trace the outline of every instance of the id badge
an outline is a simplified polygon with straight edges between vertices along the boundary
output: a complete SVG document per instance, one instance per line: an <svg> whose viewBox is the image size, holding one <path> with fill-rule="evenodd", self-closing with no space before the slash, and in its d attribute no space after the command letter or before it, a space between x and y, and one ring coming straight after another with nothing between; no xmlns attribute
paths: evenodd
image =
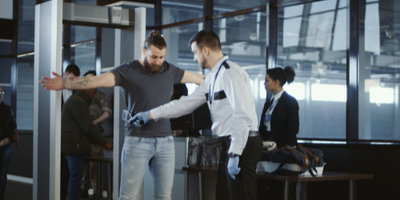
<svg viewBox="0 0 400 200"><path fill-rule="evenodd" d="M266 114L264 120L264 122L267 122L271 120L271 114Z"/></svg>
<svg viewBox="0 0 400 200"><path fill-rule="evenodd" d="M270 126L271 114L266 114L264 120L264 125L266 126L266 130L268 131L272 131L270 129L272 128Z"/></svg>

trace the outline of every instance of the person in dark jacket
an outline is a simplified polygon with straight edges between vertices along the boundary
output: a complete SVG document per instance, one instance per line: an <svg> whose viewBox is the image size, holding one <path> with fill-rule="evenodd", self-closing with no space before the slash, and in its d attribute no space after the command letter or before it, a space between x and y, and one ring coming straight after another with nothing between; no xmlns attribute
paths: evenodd
<svg viewBox="0 0 400 200"><path fill-rule="evenodd" d="M11 144L11 140L14 134L16 126L12 110L8 105L4 104L3 100L4 92L0 85L0 126L1 124L0 131L0 200L4 200L4 194L7 181L7 170L11 155L12 148Z"/></svg>
<svg viewBox="0 0 400 200"><path fill-rule="evenodd" d="M268 69L265 78L265 87L268 92L272 91L274 95L268 100L266 102L263 109L259 129L259 131L264 141L264 149L269 142L275 142L278 149L287 145L292 146L297 144L297 139L296 135L299 130L299 107L296 99L285 92L282 87L286 82L291 83L294 79L295 73L293 67L288 66L284 69L279 67L271 69Z"/></svg>
<svg viewBox="0 0 400 200"><path fill-rule="evenodd" d="M292 146L297 145L297 139L296 135L299 130L299 108L297 100L282 89L284 84L293 82L295 74L293 67L288 66L283 69L279 67L270 69L268 69L265 78L265 87L268 92L273 92L273 96L269 99L266 102L263 109L260 122L259 131L262 137L264 149L273 150L275 147L280 148L287 145ZM275 200L282 199L284 189L283 185L279 185L272 181L262 181L261 185L266 186L267 190L262 194L270 200ZM296 192L292 190L288 192L291 194ZM290 188L296 189L291 184ZM292 199L292 196L288 197Z"/></svg>
<svg viewBox="0 0 400 200"><path fill-rule="evenodd" d="M89 112L89 106L96 93L96 89L85 90L77 91L65 102L62 113L61 132L61 152L66 155L66 158L68 162L69 172L70 173L68 185L68 200L75 200L79 199L80 186L82 181L83 172L85 157L90 155L90 143L102 145L106 150L111 150L113 147L112 143L106 141L95 126Z"/></svg>

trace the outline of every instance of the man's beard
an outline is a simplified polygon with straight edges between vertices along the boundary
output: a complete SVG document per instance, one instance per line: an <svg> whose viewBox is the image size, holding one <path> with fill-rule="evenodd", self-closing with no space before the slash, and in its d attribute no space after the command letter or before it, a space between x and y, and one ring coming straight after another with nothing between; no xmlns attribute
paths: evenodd
<svg viewBox="0 0 400 200"><path fill-rule="evenodd" d="M201 64L200 62L199 64L202 69L206 69L207 67L206 66L207 60L203 57Z"/></svg>
<svg viewBox="0 0 400 200"><path fill-rule="evenodd" d="M155 64L150 64L147 59L147 57L145 57L143 63L144 66L147 71L151 74L157 74L161 71L162 65L163 64L159 65Z"/></svg>

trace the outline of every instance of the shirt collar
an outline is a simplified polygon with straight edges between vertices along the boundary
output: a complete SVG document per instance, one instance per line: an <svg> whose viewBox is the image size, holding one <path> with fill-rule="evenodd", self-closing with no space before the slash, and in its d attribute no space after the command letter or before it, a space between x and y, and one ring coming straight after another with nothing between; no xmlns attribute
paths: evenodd
<svg viewBox="0 0 400 200"><path fill-rule="evenodd" d="M225 56L219 60L216 64L211 71L211 73L215 73L219 70L218 69L222 64L225 60L229 59L229 57L227 56Z"/></svg>
<svg viewBox="0 0 400 200"><path fill-rule="evenodd" d="M275 95L272 96L273 100L274 101L280 100L279 99L282 95L284 91L283 88L280 92Z"/></svg>

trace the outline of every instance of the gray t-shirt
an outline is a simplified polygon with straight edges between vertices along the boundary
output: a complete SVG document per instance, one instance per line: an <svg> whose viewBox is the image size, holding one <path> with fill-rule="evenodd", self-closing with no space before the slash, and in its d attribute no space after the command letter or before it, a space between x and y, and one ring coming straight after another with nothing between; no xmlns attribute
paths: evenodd
<svg viewBox="0 0 400 200"><path fill-rule="evenodd" d="M116 81L116 85L122 87L122 92L125 98L127 109L133 115L139 112L146 111L169 102L171 98L171 94L174 84L180 83L185 71L165 61L163 63L162 68L159 74L152 74L148 73L142 64L137 60L125 63L109 71L115 75ZM151 137L156 137L169 136L172 134L169 119L161 119L157 121L151 120L145 125L140 128L125 122L125 136Z"/></svg>

